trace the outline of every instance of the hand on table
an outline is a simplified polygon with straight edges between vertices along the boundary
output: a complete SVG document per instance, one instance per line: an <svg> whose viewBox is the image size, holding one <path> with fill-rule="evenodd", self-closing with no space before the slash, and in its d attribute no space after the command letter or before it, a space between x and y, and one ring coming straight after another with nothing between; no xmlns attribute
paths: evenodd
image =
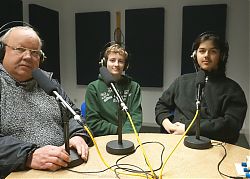
<svg viewBox="0 0 250 179"><path fill-rule="evenodd" d="M68 163L69 161L70 163L70 158L68 154L65 150L63 146L58 147L56 146L49 145L42 147L35 150L30 158L27 162L26 165L30 168L42 170L50 170L54 171L59 169L63 167L67 167Z"/></svg>
<svg viewBox="0 0 250 179"><path fill-rule="evenodd" d="M70 162L70 157L68 153L67 153L65 149L65 145L59 146L60 147L49 145L42 147L35 150L31 155L27 161L26 164L27 167L40 170L49 170L54 171L59 169L63 167L67 167L69 162ZM88 157L88 146L82 137L78 136L73 136L69 141L69 147L74 148L75 148L78 154L79 155L80 155L83 160L87 161Z"/></svg>
<svg viewBox="0 0 250 179"><path fill-rule="evenodd" d="M83 138L79 136L76 136L72 137L69 141L69 147L71 148L75 148L79 156L81 156L81 158L85 161L89 160L88 159L88 146Z"/></svg>
<svg viewBox="0 0 250 179"><path fill-rule="evenodd" d="M174 123L170 122L171 121L167 118L163 120L162 124L166 131L171 134L180 135L184 133L185 131L185 124L178 122Z"/></svg>

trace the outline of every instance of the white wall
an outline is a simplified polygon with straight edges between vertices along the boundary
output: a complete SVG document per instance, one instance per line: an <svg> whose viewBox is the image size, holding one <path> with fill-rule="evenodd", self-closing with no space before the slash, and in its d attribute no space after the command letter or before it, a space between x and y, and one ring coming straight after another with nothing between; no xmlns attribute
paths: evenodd
<svg viewBox="0 0 250 179"><path fill-rule="evenodd" d="M103 1L97 0L39 0L23 0L24 14L24 19L28 19L28 4L31 3L40 5L54 10L59 11L60 38L61 76L62 80L61 81L64 88L68 94L74 101L80 107L82 101L84 101L84 97L86 86L76 84L76 70L75 37L75 13L82 12L107 11L111 11L111 38L115 27L115 12L120 10L122 19L121 28L124 33L124 13L125 9L160 7L165 7L165 37L164 41L165 45L164 64L164 88L142 88L142 101L144 120L144 125L156 125L154 117L154 109L156 102L163 92L180 73L181 62L182 26L182 10L183 6L190 5L222 4L228 4L227 29L227 37L230 47L227 69L227 75L239 83L245 92L249 104L250 99L249 88L250 90L249 77L250 73L249 52L249 42L250 36L249 32L250 16L250 1L246 0L167 0L107 0ZM242 131L246 135L250 143L250 125L249 121L250 117L250 113L248 112Z"/></svg>

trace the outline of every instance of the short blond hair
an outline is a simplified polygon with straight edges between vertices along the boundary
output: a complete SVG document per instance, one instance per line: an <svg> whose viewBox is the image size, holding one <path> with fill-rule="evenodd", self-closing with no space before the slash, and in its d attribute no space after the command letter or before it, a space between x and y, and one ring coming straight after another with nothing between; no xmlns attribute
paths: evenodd
<svg viewBox="0 0 250 179"><path fill-rule="evenodd" d="M128 54L126 50L120 45L116 43L117 44L114 44L110 46L106 49L104 54L104 58L107 59L110 53L117 53L122 56L123 56L126 61L128 57Z"/></svg>

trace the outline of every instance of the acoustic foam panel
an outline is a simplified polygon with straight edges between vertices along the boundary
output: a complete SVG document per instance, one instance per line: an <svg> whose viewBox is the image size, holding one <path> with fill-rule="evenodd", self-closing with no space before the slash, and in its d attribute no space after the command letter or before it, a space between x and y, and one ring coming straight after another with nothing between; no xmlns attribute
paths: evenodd
<svg viewBox="0 0 250 179"><path fill-rule="evenodd" d="M104 49L106 43L110 42L110 12L106 11L99 12L75 13L76 33L76 57L77 79L77 85L88 85L92 81L96 80L98 78L99 70L99 62L101 58L100 55Z"/></svg>
<svg viewBox="0 0 250 179"><path fill-rule="evenodd" d="M29 21L30 23L39 34L43 41L43 46L42 50L44 51L47 58L40 66L43 69L47 71L53 72L53 77L60 81L60 58L59 37L59 14L57 11L49 9L48 8L33 4L29 4Z"/></svg>
<svg viewBox="0 0 250 179"><path fill-rule="evenodd" d="M164 38L164 8L147 8L145 9L133 9L125 10L125 37L126 47L130 55L129 64L129 68L127 71L128 74L143 87L163 87L163 70Z"/></svg>
<svg viewBox="0 0 250 179"><path fill-rule="evenodd" d="M7 23L11 22L12 21L22 21L23 19L23 8L22 1L20 0L3 0L5 1L1 1L0 10L0 27L1 27ZM10 24L5 26L1 29L0 30L1 31L0 36L1 36L10 28L17 25L23 25L20 23L12 23Z"/></svg>
<svg viewBox="0 0 250 179"><path fill-rule="evenodd" d="M191 56L192 52L191 51L193 42L198 35L206 31L214 31L218 33L222 38L225 38L226 21L227 11L227 5L225 4L219 4L215 5L210 5L188 6L184 6L183 9L183 17L182 40L182 56L181 73L184 74L188 73L195 72L195 67L194 69L193 61L190 56Z"/></svg>

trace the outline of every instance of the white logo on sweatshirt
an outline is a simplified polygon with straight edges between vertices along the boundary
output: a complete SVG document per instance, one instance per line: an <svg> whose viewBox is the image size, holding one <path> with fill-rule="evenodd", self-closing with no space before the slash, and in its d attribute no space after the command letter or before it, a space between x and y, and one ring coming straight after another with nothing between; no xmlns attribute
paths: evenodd
<svg viewBox="0 0 250 179"><path fill-rule="evenodd" d="M114 95L111 89L112 88L108 88L108 91L103 92L100 94L101 98L104 102L106 102L110 100L114 100L112 101L116 103L118 102L116 97L115 94ZM129 90L124 90L122 94L118 89L118 92L121 96L124 101L126 101L128 96L131 96L131 93L129 93Z"/></svg>

